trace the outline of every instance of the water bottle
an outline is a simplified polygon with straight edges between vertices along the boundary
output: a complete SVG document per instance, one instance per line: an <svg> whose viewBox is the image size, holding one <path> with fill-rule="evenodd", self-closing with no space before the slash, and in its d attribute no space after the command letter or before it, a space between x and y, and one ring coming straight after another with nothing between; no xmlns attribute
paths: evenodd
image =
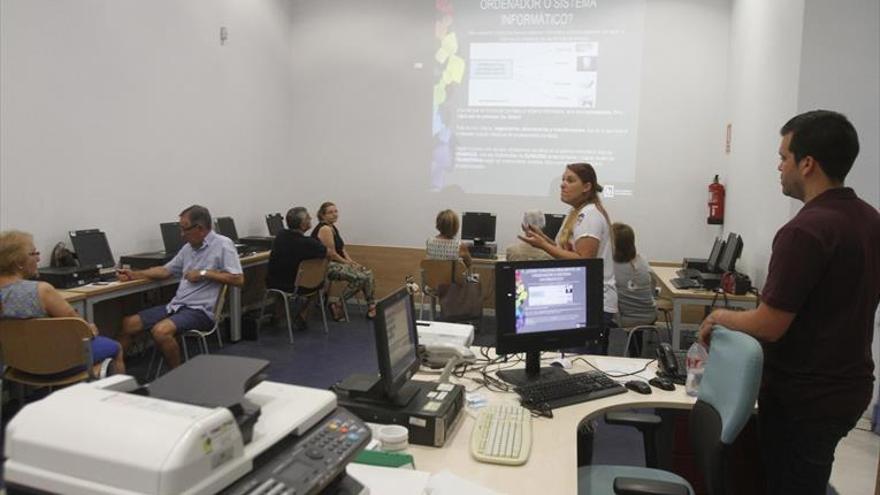
<svg viewBox="0 0 880 495"><path fill-rule="evenodd" d="M709 355L705 347L700 342L694 342L689 349L686 356L687 377L685 386L687 394L691 396L698 396L699 389L705 365Z"/></svg>

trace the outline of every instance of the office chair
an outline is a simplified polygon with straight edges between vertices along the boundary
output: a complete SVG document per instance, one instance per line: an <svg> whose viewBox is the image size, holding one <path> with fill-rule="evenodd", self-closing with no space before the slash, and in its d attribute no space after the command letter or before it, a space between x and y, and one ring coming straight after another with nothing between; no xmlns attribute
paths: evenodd
<svg viewBox="0 0 880 495"><path fill-rule="evenodd" d="M429 297L430 307L430 314L431 320L435 320L436 316L436 305L444 294L446 289L453 283L463 283L463 275L468 270L461 260L439 260L425 259L420 262L422 284L419 319L423 319L425 297Z"/></svg>
<svg viewBox="0 0 880 495"><path fill-rule="evenodd" d="M690 414L689 421L691 442L695 450L695 456L711 495L725 495L729 485L729 465L726 461L728 451L753 412L757 398L763 363L763 356L760 344L748 335L716 326L711 339L710 356L704 372L697 401ZM611 466L597 465L581 467L578 471L579 495L620 494L694 495L689 483L679 476L662 470L632 466Z"/></svg>
<svg viewBox="0 0 880 495"><path fill-rule="evenodd" d="M207 342L207 337L213 334L217 335L219 347L223 347L222 338L219 330L219 326L222 320L222 314L225 304L228 286L223 284L216 300L213 313L214 324L212 328L206 331L195 329L179 329L177 336L179 340L184 362L189 359L189 353L187 343L187 338L194 338L199 342L199 346L203 354L209 354L209 350ZM154 345L153 350L147 372L148 377L158 352L158 348ZM154 379L159 377L165 359L160 355Z"/></svg>
<svg viewBox="0 0 880 495"><path fill-rule="evenodd" d="M279 295L283 300L287 322L290 344L294 344L294 340L290 310L290 301L300 297L309 297L317 295L322 314L322 318L325 334L329 334L324 301L327 278L328 259L324 258L317 258L302 261L299 266L294 285L295 289L292 294L278 289L267 288L260 308L260 316L257 323L257 336L260 329L267 300L270 293Z"/></svg>
<svg viewBox="0 0 880 495"><path fill-rule="evenodd" d="M5 366L0 381L0 397L2 397L2 386L4 381L9 381L19 384L18 394L19 404L24 404L24 386L47 387L63 386L97 378L101 367L101 363L94 364L91 347L92 331L83 319L76 317L63 317L59 318L39 318L19 320L5 319L0 321L0 356ZM80 368L79 372L65 373Z"/></svg>

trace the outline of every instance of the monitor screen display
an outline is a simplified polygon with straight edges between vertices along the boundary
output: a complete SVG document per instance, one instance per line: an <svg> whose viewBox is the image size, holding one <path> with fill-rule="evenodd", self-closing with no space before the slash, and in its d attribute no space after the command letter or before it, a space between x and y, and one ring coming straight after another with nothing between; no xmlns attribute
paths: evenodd
<svg viewBox="0 0 880 495"><path fill-rule="evenodd" d="M504 380L517 385L557 373L551 368L540 368L540 351L552 351L575 347L582 347L589 343L603 341L605 333L603 314L603 259L579 259L573 260L524 261L497 263L495 267L497 332L496 353L505 354L526 352L526 370L507 370L497 374Z"/></svg>
<svg viewBox="0 0 880 495"><path fill-rule="evenodd" d="M267 214L265 218L267 226L270 236L275 236L284 229L284 222L281 213L275 213L273 214Z"/></svg>
<svg viewBox="0 0 880 495"><path fill-rule="evenodd" d="M725 245L725 241L720 238L716 238L715 240L707 261L707 273L715 273L719 271L718 269L720 257Z"/></svg>
<svg viewBox="0 0 880 495"><path fill-rule="evenodd" d="M179 222L168 222L160 224L165 253L171 255L177 253L184 244L183 238L181 234Z"/></svg>
<svg viewBox="0 0 880 495"><path fill-rule="evenodd" d="M412 298L404 286L377 303L377 315L374 323L375 337L380 376L386 397L393 400L399 395L403 387L418 369L420 362L417 351L418 340Z"/></svg>
<svg viewBox="0 0 880 495"><path fill-rule="evenodd" d="M115 266L115 261L111 251L105 234L97 229L88 229L90 230L70 231L69 235L81 267L87 267L96 266L100 268L111 268Z"/></svg>
<svg viewBox="0 0 880 495"><path fill-rule="evenodd" d="M555 239L565 219L566 215L560 214L545 214L545 226L543 230L545 234L551 239Z"/></svg>
<svg viewBox="0 0 880 495"><path fill-rule="evenodd" d="M741 237L735 233L730 233L720 257L718 269L723 272L734 272L737 259L740 257L743 247L743 242Z"/></svg>
<svg viewBox="0 0 880 495"><path fill-rule="evenodd" d="M237 243L239 239L237 233L235 226L234 221L231 217L218 217L215 222L215 226L217 233L226 237Z"/></svg>
<svg viewBox="0 0 880 495"><path fill-rule="evenodd" d="M490 213L476 212L465 212L462 217L462 222L461 239L487 242L494 242L495 238L496 222L496 216Z"/></svg>

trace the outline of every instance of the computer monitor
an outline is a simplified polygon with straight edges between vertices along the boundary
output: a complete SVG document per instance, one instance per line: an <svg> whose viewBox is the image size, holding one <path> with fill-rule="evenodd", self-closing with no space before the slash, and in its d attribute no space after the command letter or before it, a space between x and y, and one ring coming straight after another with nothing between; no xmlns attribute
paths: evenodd
<svg viewBox="0 0 880 495"><path fill-rule="evenodd" d="M417 350L418 342L413 301L405 286L378 302L374 327L375 339L380 376L379 391L385 400L401 405L407 404L419 389L408 382L421 365Z"/></svg>
<svg viewBox="0 0 880 495"><path fill-rule="evenodd" d="M236 244L239 240L233 218L228 216L226 217L217 217L215 220L215 228L218 234L222 235L229 238Z"/></svg>
<svg viewBox="0 0 880 495"><path fill-rule="evenodd" d="M183 245L184 241L181 234L179 222L167 222L163 223L160 223L160 228L164 246L164 250L167 255L173 255L177 253Z"/></svg>
<svg viewBox="0 0 880 495"><path fill-rule="evenodd" d="M545 226L543 230L544 234L548 236L551 239L555 239L565 219L566 215L560 214L545 214Z"/></svg>
<svg viewBox="0 0 880 495"><path fill-rule="evenodd" d="M462 217L462 223L461 238L464 240L472 240L475 244L479 244L487 242L494 242L495 238L496 222L496 218L495 214L482 212L465 212Z"/></svg>
<svg viewBox="0 0 880 495"><path fill-rule="evenodd" d="M498 371L498 376L509 383L520 385L542 378L565 374L561 369L552 367L540 368L540 352L583 346L590 341L601 341L605 331L603 316L603 259L580 259L576 260L563 260L500 262L495 266L497 335L496 354L526 353L526 369Z"/></svg>
<svg viewBox="0 0 880 495"><path fill-rule="evenodd" d="M719 271L718 267L721 254L723 251L726 242L719 237L715 239L707 261L707 273L716 273Z"/></svg>
<svg viewBox="0 0 880 495"><path fill-rule="evenodd" d="M737 259L740 257L743 247L743 242L741 237L735 233L730 233L720 257L718 268L720 272L735 272L735 267Z"/></svg>
<svg viewBox="0 0 880 495"><path fill-rule="evenodd" d="M267 214L265 217L267 226L270 236L275 236L284 229L284 221L282 215L279 213L275 213L271 214Z"/></svg>
<svg viewBox="0 0 880 495"><path fill-rule="evenodd" d="M97 267L100 269L114 268L116 263L109 246L105 233L97 229L88 229L86 230L69 231L69 236L81 267Z"/></svg>

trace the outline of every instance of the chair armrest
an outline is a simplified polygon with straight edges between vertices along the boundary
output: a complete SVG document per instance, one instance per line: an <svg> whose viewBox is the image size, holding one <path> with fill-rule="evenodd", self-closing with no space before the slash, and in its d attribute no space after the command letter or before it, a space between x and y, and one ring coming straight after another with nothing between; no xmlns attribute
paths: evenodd
<svg viewBox="0 0 880 495"><path fill-rule="evenodd" d="M690 492L687 486L671 482L638 478L619 477L614 479L613 487L615 495L689 495Z"/></svg>
<svg viewBox="0 0 880 495"><path fill-rule="evenodd" d="M605 414L605 423L612 425L632 426L641 430L645 429L656 428L661 424L662 420L658 415L646 413L638 413L622 411L613 411Z"/></svg>

